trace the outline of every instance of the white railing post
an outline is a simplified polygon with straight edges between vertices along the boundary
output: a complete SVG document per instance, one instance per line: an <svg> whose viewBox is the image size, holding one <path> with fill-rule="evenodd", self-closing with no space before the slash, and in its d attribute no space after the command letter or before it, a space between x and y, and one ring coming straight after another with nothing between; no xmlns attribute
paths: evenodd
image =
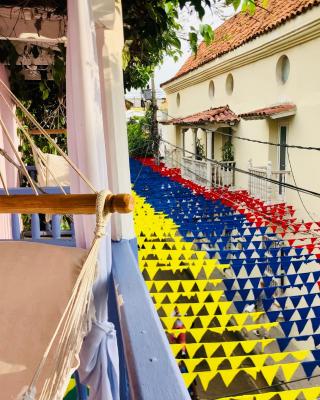
<svg viewBox="0 0 320 400"><path fill-rule="evenodd" d="M209 188L213 187L212 186L212 165L210 161L206 161L206 180L207 178L206 185Z"/></svg>
<svg viewBox="0 0 320 400"><path fill-rule="evenodd" d="M272 202L272 183L269 181L267 181L266 184L266 200L267 204L271 204ZM272 163L273 162L269 161L267 163L266 173L266 177L269 179L271 179L272 175Z"/></svg>
<svg viewBox="0 0 320 400"><path fill-rule="evenodd" d="M248 162L248 170L250 174L249 173L248 180L248 188L249 194L253 195L252 194L253 190L252 185L253 181L253 177L251 176L252 170L252 165L253 167L252 160L253 159L249 159Z"/></svg>

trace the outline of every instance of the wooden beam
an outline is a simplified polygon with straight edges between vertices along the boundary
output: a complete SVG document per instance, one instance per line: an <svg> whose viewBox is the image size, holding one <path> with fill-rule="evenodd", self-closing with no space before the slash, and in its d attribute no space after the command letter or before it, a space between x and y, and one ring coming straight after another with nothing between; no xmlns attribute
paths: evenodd
<svg viewBox="0 0 320 400"><path fill-rule="evenodd" d="M53 195L47 194L45 195L0 195L0 213L13 213L34 214L38 213L49 214L96 214L96 194L55 194ZM105 204L105 212L131 213L134 207L134 198L129 194L120 194L114 195L112 194L107 197Z"/></svg>
<svg viewBox="0 0 320 400"><path fill-rule="evenodd" d="M67 134L67 130L65 129L45 129L45 131L48 135L63 134ZM29 130L29 132L32 135L39 135L43 134L40 130L36 129Z"/></svg>

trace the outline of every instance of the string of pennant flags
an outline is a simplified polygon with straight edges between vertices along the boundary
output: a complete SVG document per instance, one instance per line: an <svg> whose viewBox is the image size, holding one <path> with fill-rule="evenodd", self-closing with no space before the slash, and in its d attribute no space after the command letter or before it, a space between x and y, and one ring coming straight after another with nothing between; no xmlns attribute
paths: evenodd
<svg viewBox="0 0 320 400"><path fill-rule="evenodd" d="M187 386L198 380L205 391L217 379L222 380L227 392L232 382L246 374L256 381L258 374L271 386L276 376L288 382L301 374L310 379L320 366L320 354L313 351L320 343L320 325L319 276L319 246L316 239L305 235L310 229L319 230L320 224L300 224L294 218L294 209L286 205L272 207L253 202L244 192L239 194L244 205L239 208L232 207L232 201L222 200L219 190L209 194L206 190L180 178L178 172L156 166L148 160L142 160L146 166L135 183L136 199L135 223L139 252L139 266L168 339L177 340L182 333L186 335L186 343L170 343L171 348L178 364L184 363L185 369L183 376ZM272 399L276 394L282 399L298 399L301 394L307 399L316 399L320 392L320 388L303 388L294 390L228 397L222 399ZM255 303L263 292L264 311L244 312L246 307ZM225 341L224 335L228 332L236 332L247 335L246 340ZM263 219L259 211L273 213L280 221L287 221L279 225ZM248 333L261 330L274 333L275 337L253 339ZM133 179L142 165L137 161L131 161ZM257 208L257 216L245 211L248 204ZM310 350L297 350L297 344L307 343ZM275 295L280 307L276 311L271 309ZM178 321L184 328L175 329ZM265 284L263 289L258 287L262 280ZM214 334L214 341L207 338ZM292 239L292 232L296 233L296 238Z"/></svg>

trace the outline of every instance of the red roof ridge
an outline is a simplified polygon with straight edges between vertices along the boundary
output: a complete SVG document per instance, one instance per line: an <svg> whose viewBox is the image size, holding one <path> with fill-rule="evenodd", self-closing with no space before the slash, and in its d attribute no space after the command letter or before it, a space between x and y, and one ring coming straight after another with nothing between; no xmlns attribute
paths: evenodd
<svg viewBox="0 0 320 400"><path fill-rule="evenodd" d="M283 113L290 112L294 113L296 109L296 105L292 103L283 103L275 105L274 105L267 107L256 109L252 111L244 113L239 114L239 118L240 117L244 119L263 119L267 117L275 116L275 115Z"/></svg>
<svg viewBox="0 0 320 400"><path fill-rule="evenodd" d="M241 120L230 108L228 104L224 106L214 107L204 111L199 112L183 117L172 118L172 119L165 122L165 124L184 125L190 125L202 123L211 123L218 122L216 123L236 124Z"/></svg>
<svg viewBox="0 0 320 400"><path fill-rule="evenodd" d="M169 83L211 61L212 61L256 38L273 30L299 15L320 4L320 0L269 0L268 8L258 7L253 17L246 13L241 12L236 14L221 25L215 31L215 40L208 46L203 42L199 45L197 55L191 55L173 77L160 85L161 87Z"/></svg>

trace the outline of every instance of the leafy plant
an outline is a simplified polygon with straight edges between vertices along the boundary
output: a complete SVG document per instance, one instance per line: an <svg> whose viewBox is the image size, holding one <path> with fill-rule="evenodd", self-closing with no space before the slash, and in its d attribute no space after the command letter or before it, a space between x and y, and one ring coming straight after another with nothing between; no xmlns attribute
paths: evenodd
<svg viewBox="0 0 320 400"><path fill-rule="evenodd" d="M152 115L150 111L147 111L145 117L134 117L129 121L127 126L128 140L129 153L130 157L153 157L153 144L151 136L151 121Z"/></svg>
<svg viewBox="0 0 320 400"><path fill-rule="evenodd" d="M201 142L199 138L196 138L196 158L197 160L201 160L205 158L205 149L203 144L201 144Z"/></svg>
<svg viewBox="0 0 320 400"><path fill-rule="evenodd" d="M222 150L222 160L225 161L234 161L234 148L232 143L230 142L232 141L228 141L223 145Z"/></svg>

